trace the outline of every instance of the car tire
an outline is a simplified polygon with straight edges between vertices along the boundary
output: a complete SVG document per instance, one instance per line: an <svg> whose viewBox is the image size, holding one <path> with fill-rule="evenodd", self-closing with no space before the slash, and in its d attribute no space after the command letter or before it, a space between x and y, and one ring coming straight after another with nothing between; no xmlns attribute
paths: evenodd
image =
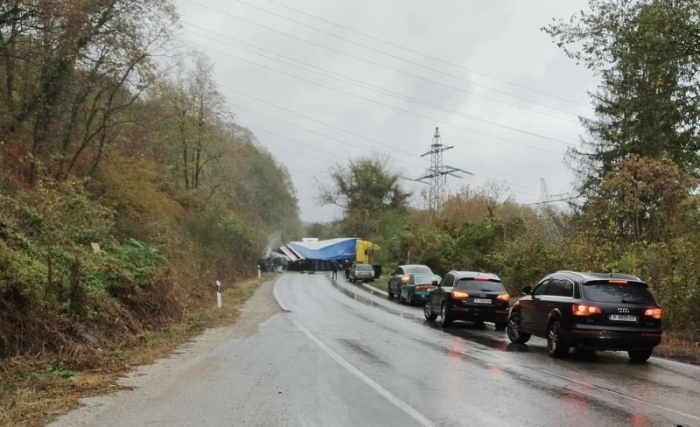
<svg viewBox="0 0 700 427"><path fill-rule="evenodd" d="M554 358L563 358L568 354L569 350L569 346L563 343L561 335L561 328L557 320L551 322L547 330L547 350L549 355Z"/></svg>
<svg viewBox="0 0 700 427"><path fill-rule="evenodd" d="M500 331L504 331L506 328L508 323L506 322L495 322L495 330Z"/></svg>
<svg viewBox="0 0 700 427"><path fill-rule="evenodd" d="M446 327L450 327L453 321L447 312L446 305L444 302L441 307L441 326Z"/></svg>
<svg viewBox="0 0 700 427"><path fill-rule="evenodd" d="M507 323L506 328L506 333L510 341L515 344L524 344L528 342L531 337L531 334L524 332L520 331L520 315L517 313L513 313L510 317Z"/></svg>
<svg viewBox="0 0 700 427"><path fill-rule="evenodd" d="M424 315L427 321L435 321L438 315L432 312L432 309L430 301L428 300L425 305L424 308Z"/></svg>
<svg viewBox="0 0 700 427"><path fill-rule="evenodd" d="M651 356L653 352L653 348L647 348L649 349L633 350L628 351L628 355L631 362L636 363L643 363L647 361Z"/></svg>

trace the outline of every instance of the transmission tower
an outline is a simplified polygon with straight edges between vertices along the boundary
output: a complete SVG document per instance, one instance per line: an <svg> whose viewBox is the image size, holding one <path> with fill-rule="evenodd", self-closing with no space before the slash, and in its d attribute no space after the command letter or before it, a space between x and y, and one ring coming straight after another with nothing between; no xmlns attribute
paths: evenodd
<svg viewBox="0 0 700 427"><path fill-rule="evenodd" d="M541 196L535 204L537 206L536 211L538 216L542 222L547 239L553 239L557 240L561 239L561 232L554 219L554 213L549 204L556 202L571 200L570 196L564 193L550 195L548 192L545 180L541 177Z"/></svg>
<svg viewBox="0 0 700 427"><path fill-rule="evenodd" d="M431 161L430 168L425 171L420 177L414 180L424 183L429 184L428 199L428 206L431 211L435 212L439 210L444 201L447 175L462 179L462 177L456 174L459 172L472 175L472 173L450 166L444 165L443 160L443 153L448 150L455 147L443 145L438 126L435 131L429 151L420 157L431 155Z"/></svg>

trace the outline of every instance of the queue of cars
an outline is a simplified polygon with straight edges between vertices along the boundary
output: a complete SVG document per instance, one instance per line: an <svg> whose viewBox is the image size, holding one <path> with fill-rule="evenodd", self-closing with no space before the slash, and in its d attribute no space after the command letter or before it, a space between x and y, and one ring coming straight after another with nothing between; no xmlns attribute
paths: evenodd
<svg viewBox="0 0 700 427"><path fill-rule="evenodd" d="M516 344L525 344L533 336L547 339L547 353L554 358L564 357L572 347L587 351L626 351L633 362L645 362L662 339L662 311L646 283L637 277L619 273L600 273L559 271L546 276L533 287L527 286L522 289L522 296L513 303L500 278L490 273L467 271L451 271L441 278L425 265L404 265L398 267L388 280L388 294L390 299L396 298L398 302L423 303L425 319L435 321L439 316L442 327L449 327L454 321L493 322L497 330L505 330L510 341Z"/></svg>

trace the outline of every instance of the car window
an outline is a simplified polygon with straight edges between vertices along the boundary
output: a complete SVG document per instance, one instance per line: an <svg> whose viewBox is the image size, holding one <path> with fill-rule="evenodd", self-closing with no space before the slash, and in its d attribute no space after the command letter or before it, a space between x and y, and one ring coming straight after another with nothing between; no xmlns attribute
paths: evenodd
<svg viewBox="0 0 700 427"><path fill-rule="evenodd" d="M643 283L612 284L605 281L603 282L592 282L586 283L582 286L584 298L590 301L596 302L613 303L629 303L651 305L655 304L656 302L647 285Z"/></svg>
<svg viewBox="0 0 700 427"><path fill-rule="evenodd" d="M360 271L368 271L372 270L372 266L367 264L358 264L356 268Z"/></svg>
<svg viewBox="0 0 700 427"><path fill-rule="evenodd" d="M406 272L406 274L432 274L432 270L429 268L425 266L411 266L413 267L409 267L405 268Z"/></svg>
<svg viewBox="0 0 700 427"><path fill-rule="evenodd" d="M434 275L428 274L420 274L416 275L413 275L413 283L416 284L430 284L435 280Z"/></svg>
<svg viewBox="0 0 700 427"><path fill-rule="evenodd" d="M546 289L544 295L552 296L573 297L573 283L566 279L560 278L554 278Z"/></svg>
<svg viewBox="0 0 700 427"><path fill-rule="evenodd" d="M451 274L447 274L443 280L442 285L442 286L447 287L452 287L454 284L454 276Z"/></svg>
<svg viewBox="0 0 700 427"><path fill-rule="evenodd" d="M467 279L460 279L457 283L456 288L462 290L466 291L467 293L472 292L501 292L506 293L504 286L501 282Z"/></svg>
<svg viewBox="0 0 700 427"><path fill-rule="evenodd" d="M551 281L551 279L547 279L536 286L533 291L533 295L544 295Z"/></svg>

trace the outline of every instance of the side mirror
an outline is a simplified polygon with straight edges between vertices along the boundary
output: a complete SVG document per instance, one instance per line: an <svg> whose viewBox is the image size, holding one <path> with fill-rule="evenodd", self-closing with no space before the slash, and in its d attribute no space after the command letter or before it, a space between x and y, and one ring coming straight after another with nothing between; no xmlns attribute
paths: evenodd
<svg viewBox="0 0 700 427"><path fill-rule="evenodd" d="M522 289L522 293L525 295L531 295L532 293L532 288L530 286L526 286Z"/></svg>
<svg viewBox="0 0 700 427"><path fill-rule="evenodd" d="M437 281L433 281L432 284L432 286L439 286L439 282Z"/></svg>

